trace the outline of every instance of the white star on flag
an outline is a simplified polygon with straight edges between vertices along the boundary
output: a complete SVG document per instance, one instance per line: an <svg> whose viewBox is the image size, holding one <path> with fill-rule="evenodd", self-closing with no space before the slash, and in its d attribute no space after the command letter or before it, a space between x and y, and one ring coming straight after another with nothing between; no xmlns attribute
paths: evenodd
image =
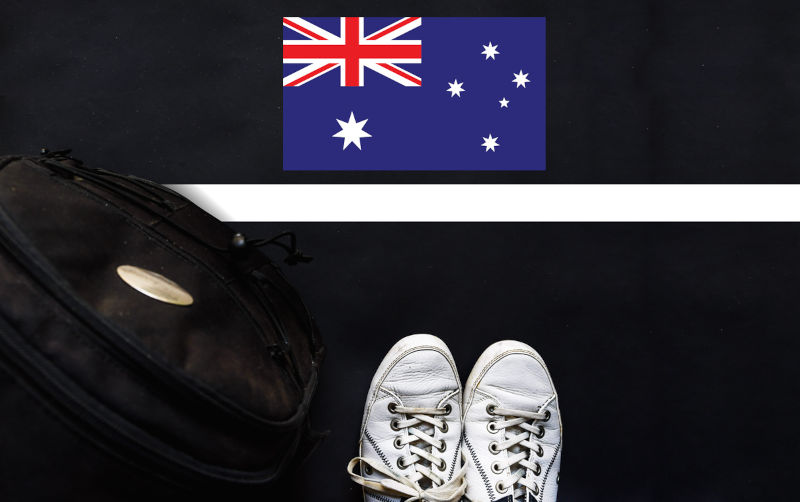
<svg viewBox="0 0 800 502"><path fill-rule="evenodd" d="M499 101L501 109L502 108L508 108L508 104L511 102L504 97Z"/></svg>
<svg viewBox="0 0 800 502"><path fill-rule="evenodd" d="M527 79L528 73L523 74L521 69L519 73L520 74L514 73L515 78L511 81L517 84L517 88L521 87L519 86L526 87L525 84L526 83L531 81Z"/></svg>
<svg viewBox="0 0 800 502"><path fill-rule="evenodd" d="M491 41L490 41L488 47L487 45L483 45L484 51L480 53L486 55L486 60L487 60L491 57L494 61L495 59L495 55L499 54L499 51L496 50L498 46L499 45L492 45Z"/></svg>
<svg viewBox="0 0 800 502"><path fill-rule="evenodd" d="M372 136L370 134L363 130L363 128L368 119L367 118L357 123L354 117L354 113L352 111L348 122L336 119L341 128L342 129L331 137L344 138L343 150L347 148L352 142L361 151L361 138L367 138Z"/></svg>
<svg viewBox="0 0 800 502"><path fill-rule="evenodd" d="M450 87L447 90L447 92L451 92L451 97L457 96L460 97L460 93L466 90L462 88L463 82L459 83L455 78L453 83L448 83Z"/></svg>
<svg viewBox="0 0 800 502"><path fill-rule="evenodd" d="M481 146L482 146L486 147L486 151L487 153L490 149L494 152L495 151L495 147L499 146L499 143L497 143L497 139L499 139L499 137L492 137L491 133L490 133L488 138L485 137L481 138L485 141L484 142Z"/></svg>

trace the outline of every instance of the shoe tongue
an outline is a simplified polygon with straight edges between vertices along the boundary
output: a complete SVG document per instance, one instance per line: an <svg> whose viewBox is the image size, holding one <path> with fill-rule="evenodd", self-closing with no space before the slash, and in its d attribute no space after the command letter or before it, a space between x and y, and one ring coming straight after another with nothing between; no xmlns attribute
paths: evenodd
<svg viewBox="0 0 800 502"><path fill-rule="evenodd" d="M407 355L396 364L384 380L382 387L398 396L405 407L436 407L446 395L458 389L458 384L452 367L444 355L436 351L430 350L422 350Z"/></svg>

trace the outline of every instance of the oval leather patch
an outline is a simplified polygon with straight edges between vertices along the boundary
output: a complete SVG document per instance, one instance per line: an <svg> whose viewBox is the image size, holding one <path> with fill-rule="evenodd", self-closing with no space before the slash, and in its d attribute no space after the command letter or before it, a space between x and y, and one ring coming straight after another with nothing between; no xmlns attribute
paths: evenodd
<svg viewBox="0 0 800 502"><path fill-rule="evenodd" d="M160 274L152 271L129 265L122 265L117 267L116 272L122 280L131 287L144 295L165 303L182 306L188 306L193 304L193 296L176 283Z"/></svg>

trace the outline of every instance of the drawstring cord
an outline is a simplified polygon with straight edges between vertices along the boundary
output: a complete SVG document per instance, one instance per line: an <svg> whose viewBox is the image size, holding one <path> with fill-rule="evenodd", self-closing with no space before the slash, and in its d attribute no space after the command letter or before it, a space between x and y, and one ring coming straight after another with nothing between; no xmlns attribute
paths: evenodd
<svg viewBox="0 0 800 502"><path fill-rule="evenodd" d="M249 245L256 248L270 245L278 247L284 250L286 254L284 262L291 266L300 263L310 263L314 258L304 254L297 246L297 239L295 233L291 231L284 231L268 239L257 239L247 240L241 232L234 235L231 244L235 248L241 248ZM289 244L280 241L288 236Z"/></svg>
<svg viewBox="0 0 800 502"><path fill-rule="evenodd" d="M51 151L46 148L41 148L41 155L46 159L45 164L56 172L80 178L89 179L98 185L117 193L134 203L138 202L137 197L173 211L180 208L159 194L156 190L160 190L173 194L177 197L183 198L180 194L149 181L132 176L128 176L101 169L84 167L81 161L70 156L71 149L66 149ZM235 256L242 250L248 247L256 248L271 245L283 249L286 254L284 262L291 266L312 261L313 257L304 254L297 246L296 235L290 231L284 231L268 239L248 239L241 233L234 234L228 247L224 248L215 246L203 240L174 221L167 219L162 220L171 225L189 236L202 245L219 252L230 253ZM134 185L144 193L138 192L123 184L117 184L109 183L105 178L115 178ZM69 160L75 162L77 166L60 163L57 160ZM288 236L288 244L283 242Z"/></svg>

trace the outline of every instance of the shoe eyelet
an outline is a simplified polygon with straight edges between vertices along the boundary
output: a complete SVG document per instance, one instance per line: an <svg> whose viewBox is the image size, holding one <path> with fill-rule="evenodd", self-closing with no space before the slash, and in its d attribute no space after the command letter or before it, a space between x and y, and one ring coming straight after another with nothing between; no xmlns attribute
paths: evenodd
<svg viewBox="0 0 800 502"><path fill-rule="evenodd" d="M537 462L535 463L536 469L533 471L535 476L539 476L541 473L541 465Z"/></svg>
<svg viewBox="0 0 800 502"><path fill-rule="evenodd" d="M498 493L505 493L508 489L508 487L504 486L503 482L502 481L498 481L495 486L496 489Z"/></svg>
<svg viewBox="0 0 800 502"><path fill-rule="evenodd" d="M489 451L493 454L497 454L500 452L498 444L496 441L493 441L489 443L488 447Z"/></svg>
<svg viewBox="0 0 800 502"><path fill-rule="evenodd" d="M535 496L539 494L539 489L538 485L534 483L533 491L533 495Z"/></svg>
<svg viewBox="0 0 800 502"><path fill-rule="evenodd" d="M443 420L443 425L440 429L440 432L445 433L447 433L449 429L449 425L448 425L447 421Z"/></svg>
<svg viewBox="0 0 800 502"><path fill-rule="evenodd" d="M446 462L443 460L439 463L441 464L436 464L434 465L436 469L437 469L441 472L443 472L446 470L447 466Z"/></svg>
<svg viewBox="0 0 800 502"><path fill-rule="evenodd" d="M445 413L446 417L448 414L449 416L452 411L452 405L450 404L446 404L444 408L445 409Z"/></svg>
<svg viewBox="0 0 800 502"><path fill-rule="evenodd" d="M543 438L545 434L545 430L543 426L538 426L538 432L533 434L539 439Z"/></svg>
<svg viewBox="0 0 800 502"><path fill-rule="evenodd" d="M537 445L538 447L538 449L536 453L538 457L543 457L544 452L542 447L541 445Z"/></svg>
<svg viewBox="0 0 800 502"><path fill-rule="evenodd" d="M397 460L397 464L398 468L403 469L407 468L408 467L405 463L403 459L405 457L399 457Z"/></svg>
<svg viewBox="0 0 800 502"><path fill-rule="evenodd" d="M551 416L551 414L549 410L546 410L545 413L545 417L543 421L546 422L547 422L550 420Z"/></svg>
<svg viewBox="0 0 800 502"><path fill-rule="evenodd" d="M494 415L494 413L496 409L496 405L492 404L487 404L486 409L487 413L490 415Z"/></svg>
<svg viewBox="0 0 800 502"><path fill-rule="evenodd" d="M395 419L393 419L390 423L391 430L398 431L400 430L399 424L399 420Z"/></svg>
<svg viewBox="0 0 800 502"><path fill-rule="evenodd" d="M371 466L368 464L363 464L363 471L365 475L369 475L373 474L373 470Z"/></svg>
<svg viewBox="0 0 800 502"><path fill-rule="evenodd" d="M500 466L499 462L493 462L491 465L491 469L493 473L498 474L499 474L503 472L503 469L500 468Z"/></svg>
<svg viewBox="0 0 800 502"><path fill-rule="evenodd" d="M446 450L447 446L445 442L440 440L441 447L437 447L437 449L439 452L443 452Z"/></svg>
<svg viewBox="0 0 800 502"><path fill-rule="evenodd" d="M402 449L404 445L402 443L402 437L398 436L397 436L394 441L394 447L397 449Z"/></svg>
<svg viewBox="0 0 800 502"><path fill-rule="evenodd" d="M487 424L487 430L491 433L493 434L498 432L499 430L496 426L496 421L489 421Z"/></svg>
<svg viewBox="0 0 800 502"><path fill-rule="evenodd" d="M396 407L397 407L396 403L392 402L391 401L388 405L388 411L393 414L396 413Z"/></svg>

